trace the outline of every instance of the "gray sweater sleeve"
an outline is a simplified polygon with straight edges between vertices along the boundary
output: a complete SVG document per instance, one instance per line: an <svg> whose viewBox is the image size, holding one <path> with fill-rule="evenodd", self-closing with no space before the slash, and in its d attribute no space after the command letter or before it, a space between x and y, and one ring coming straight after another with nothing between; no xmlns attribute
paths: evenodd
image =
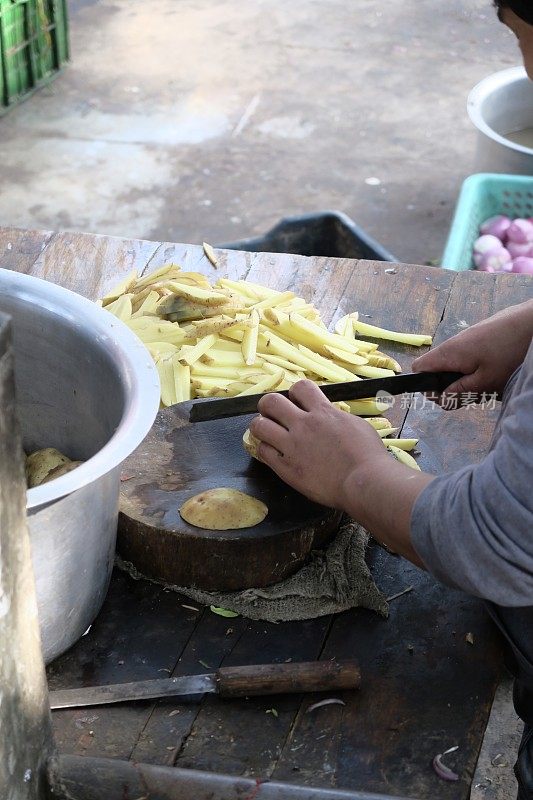
<svg viewBox="0 0 533 800"><path fill-rule="evenodd" d="M426 487L416 501L411 518L411 534L414 547L428 570L442 582L503 606L515 607L533 605L533 343L527 355L511 395L505 403L500 423L500 432L493 448L481 463L466 467L456 472L439 476Z"/></svg>

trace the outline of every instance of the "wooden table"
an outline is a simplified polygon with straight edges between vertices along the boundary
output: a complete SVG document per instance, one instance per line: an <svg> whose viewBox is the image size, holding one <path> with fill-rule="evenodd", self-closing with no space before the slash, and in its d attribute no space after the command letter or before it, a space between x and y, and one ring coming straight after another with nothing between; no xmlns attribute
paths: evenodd
<svg viewBox="0 0 533 800"><path fill-rule="evenodd" d="M304 622L274 625L242 619L223 619L173 593L115 572L105 606L88 634L47 670L51 689L204 672L221 665L358 657L364 679L360 691L343 695L346 706L332 705L305 713L315 698L298 696L230 701L207 697L200 703L157 702L54 712L55 735L61 752L81 755L104 756L293 783L439 800L467 798L493 695L501 671L499 643L479 601L443 587L411 565L373 545L368 556L378 585L387 597L413 586L412 591L391 601L388 621L364 609ZM215 277L219 275L255 280L280 289L290 289L316 304L327 324L355 309L372 322L393 328L432 333L437 343L496 311L533 295L533 279L526 276L495 275L361 261L222 251L216 272L199 247L69 233L62 234L4 229L0 231L0 266L48 279L95 300L134 267L142 274L172 261ZM406 436L420 436L420 466L430 471L452 470L483 457L496 414L472 407L446 413L429 404L406 409L396 406L390 416ZM459 783L442 783L431 770L432 756L454 745L460 746L452 762L460 775ZM384 347L407 368L415 352L411 348L388 344Z"/></svg>

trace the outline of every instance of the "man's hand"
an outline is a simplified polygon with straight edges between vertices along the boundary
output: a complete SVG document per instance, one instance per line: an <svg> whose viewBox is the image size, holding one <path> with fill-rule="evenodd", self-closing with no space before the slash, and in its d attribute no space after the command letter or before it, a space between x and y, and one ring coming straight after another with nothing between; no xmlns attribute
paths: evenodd
<svg viewBox="0 0 533 800"><path fill-rule="evenodd" d="M287 483L315 502L342 510L362 525L380 541L416 564L422 565L410 541L410 519L415 500L432 477L398 462L390 456L376 432L367 422L333 407L317 386L309 381L300 381L290 389L290 399L274 393L265 395L258 403L259 416L254 419L250 427L252 433L260 442L258 456Z"/></svg>
<svg viewBox="0 0 533 800"><path fill-rule="evenodd" d="M413 371L455 371L463 373L464 377L447 388L445 394L473 392L501 392L514 371L524 360L533 335L533 300L519 305L510 307L458 334L415 360L412 365Z"/></svg>
<svg viewBox="0 0 533 800"><path fill-rule="evenodd" d="M290 400L276 393L266 394L258 403L259 416L252 421L251 433L261 441L259 452L260 459L273 469L284 481L316 502L332 507L347 510L346 486L357 467L367 462L385 464L391 460L376 432L368 423L334 407L325 397L316 384L309 381L299 381L290 390Z"/></svg>

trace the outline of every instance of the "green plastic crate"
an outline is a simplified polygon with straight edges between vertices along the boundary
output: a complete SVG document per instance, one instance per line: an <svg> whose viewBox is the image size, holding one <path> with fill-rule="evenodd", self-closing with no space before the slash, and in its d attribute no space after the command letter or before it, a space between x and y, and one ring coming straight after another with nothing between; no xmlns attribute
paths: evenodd
<svg viewBox="0 0 533 800"><path fill-rule="evenodd" d="M512 218L523 217L533 217L533 177L501 174L480 173L471 176L465 180L462 186L442 260L442 267L457 271L473 269L473 245L479 234L480 225L487 219L498 214L504 214Z"/></svg>
<svg viewBox="0 0 533 800"><path fill-rule="evenodd" d="M66 0L0 0L0 114L12 105L25 98L28 94L50 81L69 58L68 27Z"/></svg>

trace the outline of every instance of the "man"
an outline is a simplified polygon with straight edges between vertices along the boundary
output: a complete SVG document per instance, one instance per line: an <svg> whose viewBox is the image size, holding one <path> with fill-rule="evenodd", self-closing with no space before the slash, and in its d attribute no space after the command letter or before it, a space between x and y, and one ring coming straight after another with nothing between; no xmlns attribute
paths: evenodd
<svg viewBox="0 0 533 800"><path fill-rule="evenodd" d="M489 452L482 462L439 477L413 470L391 458L371 425L332 407L315 383L300 381L290 391L290 400L273 393L262 398L258 407L260 414L253 422L250 430L260 440L259 457L289 484L318 503L341 509L363 525L375 538L447 584L485 599L489 612L509 642L515 683L515 708L526 724L515 770L519 785L518 800L533 800L533 300L508 309L464 331L413 362L414 371L457 371L465 377L447 388L447 392L503 392L503 404ZM528 74L533 78L533 0L497 0L499 17L517 36Z"/></svg>

